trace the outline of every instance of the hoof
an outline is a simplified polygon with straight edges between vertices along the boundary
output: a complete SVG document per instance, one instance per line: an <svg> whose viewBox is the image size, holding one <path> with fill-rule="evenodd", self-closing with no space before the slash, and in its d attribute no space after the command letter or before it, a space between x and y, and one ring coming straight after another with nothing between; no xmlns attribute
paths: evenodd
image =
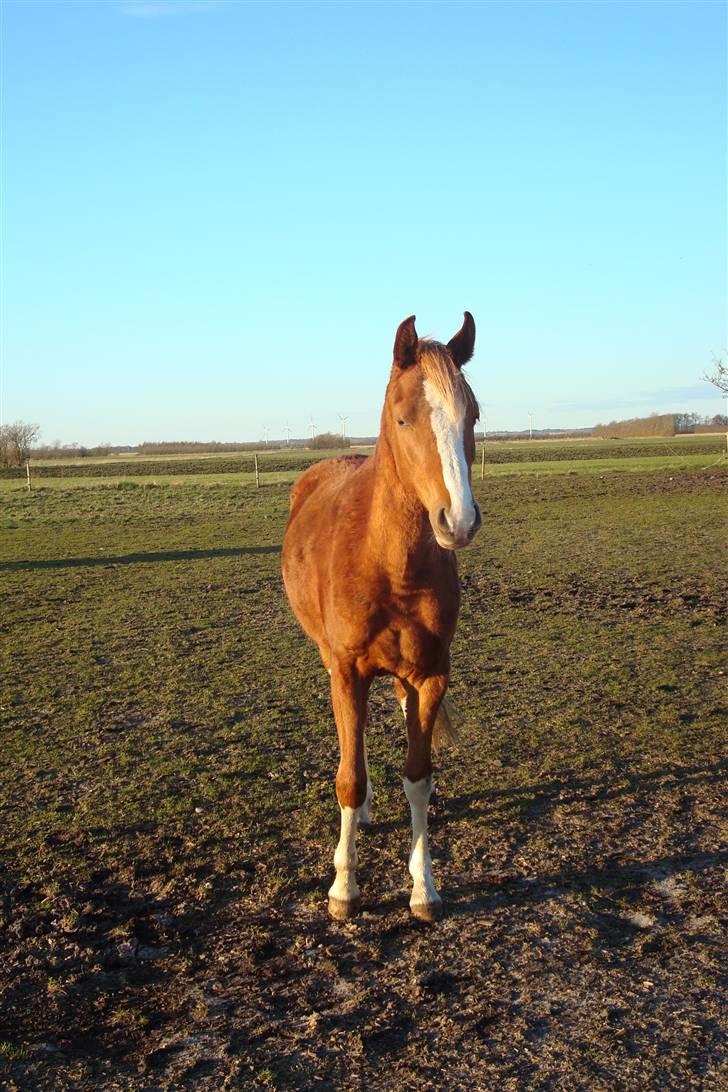
<svg viewBox="0 0 728 1092"><path fill-rule="evenodd" d="M370 832L372 828L372 821L369 818L365 819L358 819L358 830L362 831L366 833Z"/></svg>
<svg viewBox="0 0 728 1092"><path fill-rule="evenodd" d="M437 902L416 904L410 904L410 911L413 917L419 920L430 924L441 920L443 913L443 906L442 901L438 900Z"/></svg>
<svg viewBox="0 0 728 1092"><path fill-rule="evenodd" d="M360 898L348 900L343 900L329 895L328 902L328 910L331 917L337 920L347 920L356 916L360 910Z"/></svg>

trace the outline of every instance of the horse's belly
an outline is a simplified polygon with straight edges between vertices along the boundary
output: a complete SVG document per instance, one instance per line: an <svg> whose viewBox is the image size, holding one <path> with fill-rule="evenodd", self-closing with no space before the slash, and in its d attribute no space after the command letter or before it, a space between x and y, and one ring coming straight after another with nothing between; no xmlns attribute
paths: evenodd
<svg viewBox="0 0 728 1092"><path fill-rule="evenodd" d="M283 581L290 605L297 619L307 636L319 643L322 637L323 623L320 606L320 595L316 571L306 551L298 548L295 542L285 544L282 568Z"/></svg>
<svg viewBox="0 0 728 1092"><path fill-rule="evenodd" d="M326 601L336 567L333 530L336 525L337 498L342 486L361 464L363 457L344 458L317 464L304 473L294 487L292 508L284 537L282 555L282 571L285 589L292 609L304 632L319 645L324 662L328 666L328 632L331 627Z"/></svg>

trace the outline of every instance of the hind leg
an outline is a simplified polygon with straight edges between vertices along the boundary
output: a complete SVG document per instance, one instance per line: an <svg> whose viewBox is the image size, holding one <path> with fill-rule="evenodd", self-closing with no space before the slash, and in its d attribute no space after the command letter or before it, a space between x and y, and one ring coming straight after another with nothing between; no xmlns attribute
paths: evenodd
<svg viewBox="0 0 728 1092"><path fill-rule="evenodd" d="M393 677L393 684L396 697L406 721L407 699L407 687L399 678Z"/></svg>
<svg viewBox="0 0 728 1092"><path fill-rule="evenodd" d="M366 793L365 800L359 810L358 824L360 828L367 830L371 825L371 808L373 796L373 791L369 768L366 742L364 739L364 758L366 773Z"/></svg>

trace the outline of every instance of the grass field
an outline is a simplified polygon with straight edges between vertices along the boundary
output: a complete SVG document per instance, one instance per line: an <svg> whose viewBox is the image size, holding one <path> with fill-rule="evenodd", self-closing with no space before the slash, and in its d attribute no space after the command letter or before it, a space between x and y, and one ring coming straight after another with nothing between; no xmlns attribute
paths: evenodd
<svg viewBox="0 0 728 1092"><path fill-rule="evenodd" d="M291 468L272 473L259 492L242 472L122 481L95 478L46 479L29 495L13 479L0 484L2 864L0 1084L12 1088L375 1088L719 1089L725 1059L726 685L724 552L728 472L715 450L579 459L498 463L476 489L485 523L474 545L459 556L465 601L455 645L452 695L462 718L462 742L440 757L431 827L436 878L447 905L444 922L427 929L408 915L408 811L401 785L404 733L390 687L383 681L372 692L369 748L375 791L374 829L359 841L364 914L354 923L331 923L324 912L339 818L332 784L337 760L326 676L287 608L278 574Z"/></svg>
<svg viewBox="0 0 728 1092"><path fill-rule="evenodd" d="M562 472L566 465L580 467L586 461L598 461L602 467L622 466L623 461L631 466L643 465L647 470L666 465L676 465L677 458L683 466L701 466L725 452L725 437L718 435L687 435L674 437L632 440L489 441L485 445L485 461L488 473L499 472L509 473L522 468L541 469L545 463ZM110 479L114 481L143 477L172 481L190 475L199 475L209 479L235 473L245 480L254 479L254 454L246 451L226 454L204 453L198 455L132 456L113 456L33 461L33 476L46 482L57 479ZM283 449L258 452L259 468L265 479L282 472L292 476L324 457L345 452L317 452L299 448ZM25 481L25 467L0 469L0 489L3 481ZM344 451L370 453L371 448L350 447ZM480 464L483 445L479 443L477 460Z"/></svg>
<svg viewBox="0 0 728 1092"><path fill-rule="evenodd" d="M478 446L475 478L519 474L601 474L637 471L708 469L724 459L725 443L723 436L686 435L677 437L640 440L515 441L489 442L485 445L485 461L481 463L482 445ZM193 477L199 485L249 485L255 482L253 455L248 452L221 455L138 457L116 457L56 460L34 463L32 472L35 487L68 489L83 486L121 487L186 484ZM259 471L263 484L290 485L301 471L321 458L344 452L317 453L302 449L292 449L259 453ZM25 469L0 469L0 495L25 489ZM369 454L372 449L354 448L345 451Z"/></svg>

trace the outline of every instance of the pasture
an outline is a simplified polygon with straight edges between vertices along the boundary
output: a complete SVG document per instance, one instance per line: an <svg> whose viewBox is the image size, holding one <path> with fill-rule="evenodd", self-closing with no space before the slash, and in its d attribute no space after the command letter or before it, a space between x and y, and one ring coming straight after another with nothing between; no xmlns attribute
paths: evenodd
<svg viewBox="0 0 728 1092"><path fill-rule="evenodd" d="M420 1088L588 1089L719 1088L725 1077L726 670L724 553L728 475L719 437L635 449L624 443L593 458L567 453L521 459L522 445L474 479L484 529L459 559L464 602L453 654L452 697L461 721L461 742L438 757L430 829L435 875L446 906L444 921L428 928L408 915L409 814L400 779L406 734L389 682L373 687L368 742L375 792L372 830L359 841L363 913L351 923L329 921L325 907L339 820L333 782L338 758L326 675L287 608L280 580L280 547L295 465L271 466L257 492L248 468L158 471L41 478L30 495L12 477L0 482L2 884L0 1082L7 1088Z"/></svg>

